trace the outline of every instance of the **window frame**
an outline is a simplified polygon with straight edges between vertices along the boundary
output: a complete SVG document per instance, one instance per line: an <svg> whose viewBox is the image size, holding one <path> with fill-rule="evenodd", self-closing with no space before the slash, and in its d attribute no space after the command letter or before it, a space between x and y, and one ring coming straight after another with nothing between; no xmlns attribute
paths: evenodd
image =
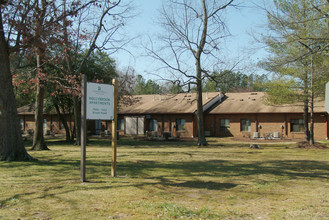
<svg viewBox="0 0 329 220"><path fill-rule="evenodd" d="M117 119L117 130L124 130L124 119Z"/></svg>
<svg viewBox="0 0 329 220"><path fill-rule="evenodd" d="M240 119L240 131L243 132L251 132L251 120L249 119ZM243 129L247 126L248 126L248 129L246 130ZM247 123L242 123L245 122L249 122L249 126Z"/></svg>
<svg viewBox="0 0 329 220"><path fill-rule="evenodd" d="M220 118L220 131L225 132L229 131L230 127L230 119L226 118L222 118L221 120Z"/></svg>
<svg viewBox="0 0 329 220"><path fill-rule="evenodd" d="M158 129L158 120L156 119L150 119L149 122L149 131L157 131Z"/></svg>
<svg viewBox="0 0 329 220"><path fill-rule="evenodd" d="M186 120L183 118L177 118L176 121L176 131L186 131Z"/></svg>
<svg viewBox="0 0 329 220"><path fill-rule="evenodd" d="M305 129L304 128L304 119L296 118L292 119L290 119L290 132L293 133L303 133ZM294 130L295 126L298 126L299 127L298 131ZM298 121L295 123L293 123L293 121Z"/></svg>

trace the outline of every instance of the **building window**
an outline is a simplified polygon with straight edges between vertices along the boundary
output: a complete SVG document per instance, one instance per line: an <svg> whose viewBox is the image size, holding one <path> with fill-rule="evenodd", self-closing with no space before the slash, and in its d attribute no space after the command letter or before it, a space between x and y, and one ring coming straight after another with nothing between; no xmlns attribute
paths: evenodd
<svg viewBox="0 0 329 220"><path fill-rule="evenodd" d="M63 123L62 122L58 122L60 123L60 129L63 130L65 129L65 127Z"/></svg>
<svg viewBox="0 0 329 220"><path fill-rule="evenodd" d="M302 119L291 119L291 132L304 132L304 120Z"/></svg>
<svg viewBox="0 0 329 220"><path fill-rule="evenodd" d="M229 130L230 126L230 119L221 119L220 124L220 130L224 132L227 132Z"/></svg>
<svg viewBox="0 0 329 220"><path fill-rule="evenodd" d="M185 119L176 119L176 130L179 131L185 131Z"/></svg>
<svg viewBox="0 0 329 220"><path fill-rule="evenodd" d="M20 126L21 130L24 130L24 120L22 119L20 119Z"/></svg>
<svg viewBox="0 0 329 220"><path fill-rule="evenodd" d="M47 119L44 119L43 122L43 127L46 132L47 129Z"/></svg>
<svg viewBox="0 0 329 220"><path fill-rule="evenodd" d="M158 123L156 119L150 119L149 122L149 131L157 131L157 123Z"/></svg>
<svg viewBox="0 0 329 220"><path fill-rule="evenodd" d="M118 119L117 122L117 130L124 130L124 119Z"/></svg>
<svg viewBox="0 0 329 220"><path fill-rule="evenodd" d="M241 131L245 131L250 132L251 130L251 120L247 119L241 119Z"/></svg>

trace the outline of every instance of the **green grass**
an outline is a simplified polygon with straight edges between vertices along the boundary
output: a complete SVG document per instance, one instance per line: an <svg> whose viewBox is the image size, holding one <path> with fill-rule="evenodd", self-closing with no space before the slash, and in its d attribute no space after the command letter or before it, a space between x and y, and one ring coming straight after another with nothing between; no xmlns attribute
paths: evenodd
<svg viewBox="0 0 329 220"><path fill-rule="evenodd" d="M87 146L87 183L80 183L80 147L52 140L48 142L50 151L36 152L28 152L39 161L29 162L0 162L0 219L329 219L329 150L316 150L296 149L292 143L261 144L262 149L258 150L249 149L249 144L229 141L223 139L209 138L210 147L198 148L191 142L186 141L176 142L163 142L135 141L131 139L119 139L117 173L118 177L110 178L111 145L109 141L92 139ZM31 144L27 142L28 150Z"/></svg>

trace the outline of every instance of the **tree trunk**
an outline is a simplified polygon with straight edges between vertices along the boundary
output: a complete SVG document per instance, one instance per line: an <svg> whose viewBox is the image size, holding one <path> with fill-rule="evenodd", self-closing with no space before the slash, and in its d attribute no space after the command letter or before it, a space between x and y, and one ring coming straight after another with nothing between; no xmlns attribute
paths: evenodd
<svg viewBox="0 0 329 220"><path fill-rule="evenodd" d="M81 106L79 100L80 99L76 96L74 96L73 99L74 106L75 124L76 141L75 143L76 145L80 145L81 143L81 128L80 130L81 124Z"/></svg>
<svg viewBox="0 0 329 220"><path fill-rule="evenodd" d="M197 143L199 147L205 146L209 145L208 144L205 137L204 126L204 119L203 108L202 89L201 71L201 67L200 62L198 59L196 63L197 79L197 123L198 129L197 127L198 133L198 143Z"/></svg>
<svg viewBox="0 0 329 220"><path fill-rule="evenodd" d="M197 111L198 133L198 143L197 143L199 147L203 146L207 146L208 144L205 137L204 128L204 119L203 110L202 89L202 75L201 60L201 56L203 52L206 41L208 25L208 17L206 4L205 0L202 0L201 3L202 3L203 15L203 22L202 33L199 46L198 45L198 49L194 54L195 58L197 87Z"/></svg>
<svg viewBox="0 0 329 220"><path fill-rule="evenodd" d="M311 84L311 96L310 105L311 109L310 116L310 136L309 143L312 145L314 145L314 89L313 84L314 70L314 66L313 51L310 52L312 52L311 57L311 72L310 76Z"/></svg>
<svg viewBox="0 0 329 220"><path fill-rule="evenodd" d="M56 104L54 105L58 116L59 116L59 119L63 125L65 129L66 135L66 142L70 142L72 140L71 137L70 129L69 128L66 120L64 116L61 114L58 104Z"/></svg>
<svg viewBox="0 0 329 220"><path fill-rule="evenodd" d="M35 110L35 126L33 140L32 150L49 150L44 140L43 131L43 109L44 103L43 105L44 99L44 91L45 93L44 85L43 85L39 82L37 85L36 99Z"/></svg>
<svg viewBox="0 0 329 220"><path fill-rule="evenodd" d="M305 142L306 141L308 142L310 139L310 133L308 124L309 120L309 115L308 106L309 102L308 95L308 79L307 72L305 73L304 82L304 110L303 114L304 126Z"/></svg>
<svg viewBox="0 0 329 220"><path fill-rule="evenodd" d="M8 50L7 43L4 36L2 20L2 14L0 9L0 160L12 161L15 160L34 160L26 151L22 138L17 111L16 104L12 82L12 76L10 70L9 54Z"/></svg>
<svg viewBox="0 0 329 220"><path fill-rule="evenodd" d="M314 145L314 94L312 91L311 100L311 104L310 102L311 106L310 119L310 136L309 143L312 145Z"/></svg>
<svg viewBox="0 0 329 220"><path fill-rule="evenodd" d="M203 113L202 96L202 91L201 82L202 81L198 80L197 85L197 123L198 129L197 127L198 133L198 143L197 143L199 147L203 146L207 146L208 144L205 137L204 126L204 117Z"/></svg>
<svg viewBox="0 0 329 220"><path fill-rule="evenodd" d="M310 133L308 124L309 120L308 102L309 101L305 99L304 102L304 111L303 113L304 127L305 141L309 141L310 139Z"/></svg>

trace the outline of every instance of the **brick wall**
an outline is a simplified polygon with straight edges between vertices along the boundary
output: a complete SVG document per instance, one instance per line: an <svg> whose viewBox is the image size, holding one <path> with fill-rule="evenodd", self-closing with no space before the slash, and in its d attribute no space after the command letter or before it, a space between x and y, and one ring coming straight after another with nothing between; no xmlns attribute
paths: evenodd
<svg viewBox="0 0 329 220"><path fill-rule="evenodd" d="M62 129L61 123L58 116L56 115L44 115L44 119L47 120L47 130L51 130L53 134L65 134L65 130L64 128ZM24 134L26 134L28 130L34 130L35 126L35 122L34 115L19 115L19 119L23 121L23 125L22 130ZM67 122L70 122L70 119L68 115L66 115ZM71 122L71 125L73 128L74 124L73 119Z"/></svg>
<svg viewBox="0 0 329 220"><path fill-rule="evenodd" d="M291 132L291 119L303 119L303 114L283 114L278 113L276 114L266 113L263 114L232 114L210 115L205 115L205 130L210 132L212 136L232 136L241 138L244 137L246 138L253 137L254 132L259 132L260 136L264 137L275 132L279 132L280 136L285 138L300 139L304 138L304 132ZM315 124L314 127L315 139L323 140L327 138L328 125L327 120L328 115L316 113L314 119ZM241 119L249 119L251 122L251 129L249 132L241 131ZM220 125L221 119L230 119L230 128L226 132L220 129Z"/></svg>
<svg viewBox="0 0 329 220"><path fill-rule="evenodd" d="M194 123L192 114L165 114L167 115L161 114L148 114L147 118L146 115L138 115L138 117L144 116L145 117L144 126L145 124L144 129L145 131L149 131L149 120L152 119L158 120L157 121L158 128L157 132L159 136L162 135L162 132L168 132L173 136L188 137L192 137L193 135L193 127ZM185 119L185 131L176 131L176 126L177 128L176 121L178 119ZM111 122L110 122L106 125L107 129L111 131ZM124 117L125 116L120 114L117 119L123 119ZM124 130L120 130L119 133L121 135L125 135ZM124 115L126 116L137 116L135 115Z"/></svg>

